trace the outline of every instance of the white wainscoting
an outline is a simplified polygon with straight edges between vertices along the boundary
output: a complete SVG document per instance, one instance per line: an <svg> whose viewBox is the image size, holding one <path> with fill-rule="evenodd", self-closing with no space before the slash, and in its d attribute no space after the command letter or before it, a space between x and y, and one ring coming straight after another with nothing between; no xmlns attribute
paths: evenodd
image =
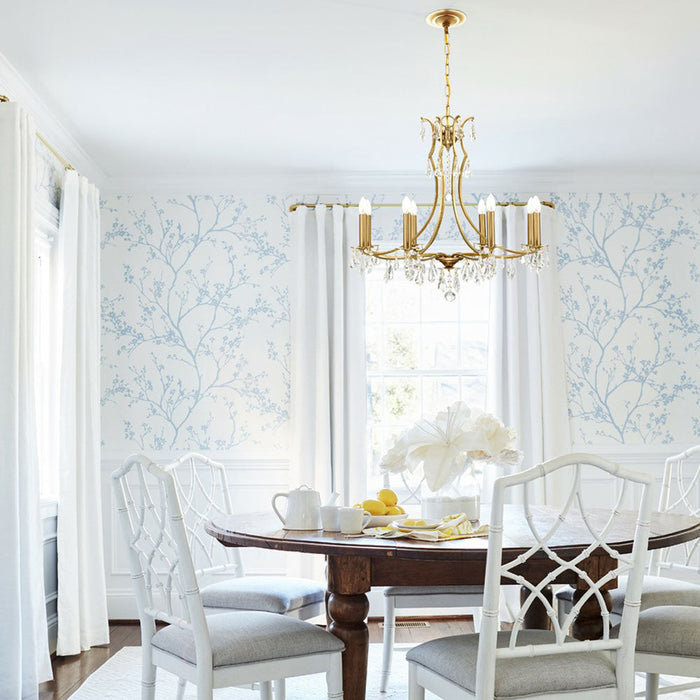
<svg viewBox="0 0 700 700"><path fill-rule="evenodd" d="M102 492L105 559L108 614L110 619L138 619L130 576L125 546L121 538L111 493L111 474L131 453L102 454ZM209 457L225 464L234 509L238 512L248 512L270 510L271 497L276 493L289 491L289 463L287 459L276 457L250 457L234 458L208 453ZM247 573L285 576L294 565L293 558L284 553L248 548L241 551ZM160 453L147 456L160 464L166 464L185 453Z"/></svg>

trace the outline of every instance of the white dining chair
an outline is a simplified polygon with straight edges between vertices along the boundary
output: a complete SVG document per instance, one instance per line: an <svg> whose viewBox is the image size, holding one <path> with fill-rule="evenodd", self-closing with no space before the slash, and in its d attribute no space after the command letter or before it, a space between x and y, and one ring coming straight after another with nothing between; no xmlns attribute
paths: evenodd
<svg viewBox="0 0 700 700"><path fill-rule="evenodd" d="M525 471L497 479L494 486L489 534L482 624L480 634L453 636L421 644L408 652L409 672L409 700L423 700L426 689L447 700L474 698L479 700L510 699L584 700L631 699L634 694L634 650L643 572L648 540L651 505L649 475L635 473L595 455L573 454L550 460ZM594 527L583 497L581 473L585 469L600 470L614 477L620 485L618 501L605 513L603 526ZM566 501L558 515L546 516L530 507L530 489L545 476L566 469L573 479ZM523 542L521 554L514 558L503 558L503 539L511 540L516 533L503 532L505 491L522 488L524 519L531 534L532 546ZM573 574L587 587L561 625L545 591L559 576ZM579 641L567 636L567 631L583 606L593 596L602 610L603 637L597 640ZM614 530L620 516L619 508L629 490L638 498L638 516L631 554L619 552L610 541L620 537ZM527 590L511 631L498 631L500 589L502 579L524 586ZM619 635L611 634L610 613L603 594L605 585L627 572L629 579ZM568 558L565 550L555 548L560 527L570 519L574 520L592 542L583 551ZM614 569L596 581L591 580L584 563L591 554L602 547L615 562ZM522 629L525 616L535 600L544 606L551 621L553 631ZM548 561L548 570L536 584L525 580L518 572L521 565L533 556Z"/></svg>
<svg viewBox="0 0 700 700"><path fill-rule="evenodd" d="M314 625L291 617L263 611L238 611L205 616L173 474L140 455L132 455L112 476L113 491L124 540L128 547L129 562L137 599L142 641L142 700L153 700L155 696L157 667L179 676L178 698L183 698L186 681L197 685L197 700L211 700L214 688L261 683L261 700L271 699L271 681L281 678L324 672L327 676L328 698L342 698L342 652L345 646L337 637ZM156 621L166 622L167 626L156 631Z"/></svg>
<svg viewBox="0 0 700 700"><path fill-rule="evenodd" d="M233 511L230 492L224 465L198 453L189 453L162 468L174 477L196 573L201 589L202 600L207 614L237 610L260 610L308 620L324 613L326 587L322 584L310 579L282 576L246 575L238 548L224 546L205 532L205 525L215 517L231 515Z"/></svg>
<svg viewBox="0 0 700 700"><path fill-rule="evenodd" d="M695 575L700 567L700 540L693 540L687 543L669 548L653 550L650 555L648 569L643 581L641 610L664 605L700 606L700 583ZM666 459L658 507L659 512L679 513L700 517L700 445ZM613 620L621 614L627 582L624 576L619 579L617 587L610 591L613 604ZM560 620L566 615L572 604L573 588L565 587L557 592Z"/></svg>
<svg viewBox="0 0 700 700"><path fill-rule="evenodd" d="M471 608L474 630L479 631L483 593L483 585L466 585L444 586L436 585L434 586L390 586L385 588L384 593L383 643L382 666L380 681L380 692L386 693L391 672L396 629L396 611L400 609L441 608ZM420 504L420 491L421 485L411 486L404 479L404 485L409 493L409 501L414 504ZM390 489L390 482L387 474L384 486Z"/></svg>

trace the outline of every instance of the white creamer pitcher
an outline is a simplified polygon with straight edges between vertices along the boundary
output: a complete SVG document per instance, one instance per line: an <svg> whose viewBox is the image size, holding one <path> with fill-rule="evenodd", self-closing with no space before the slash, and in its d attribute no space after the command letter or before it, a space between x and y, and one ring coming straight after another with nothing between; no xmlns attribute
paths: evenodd
<svg viewBox="0 0 700 700"><path fill-rule="evenodd" d="M321 507L320 493L303 484L298 488L287 493L276 493L271 500L273 509L282 522L284 530L322 530ZM276 505L276 500L280 497L285 497L287 501L286 516L282 516Z"/></svg>

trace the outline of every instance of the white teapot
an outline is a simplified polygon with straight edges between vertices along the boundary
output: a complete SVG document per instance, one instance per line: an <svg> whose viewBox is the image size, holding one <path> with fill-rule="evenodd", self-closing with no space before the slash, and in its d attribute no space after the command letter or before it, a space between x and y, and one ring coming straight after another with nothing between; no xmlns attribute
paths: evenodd
<svg viewBox="0 0 700 700"><path fill-rule="evenodd" d="M318 530L322 529L320 493L303 484L298 488L287 493L276 493L271 500L273 509L281 521L285 530ZM276 505L276 500L280 497L285 497L287 501L286 518L282 516Z"/></svg>

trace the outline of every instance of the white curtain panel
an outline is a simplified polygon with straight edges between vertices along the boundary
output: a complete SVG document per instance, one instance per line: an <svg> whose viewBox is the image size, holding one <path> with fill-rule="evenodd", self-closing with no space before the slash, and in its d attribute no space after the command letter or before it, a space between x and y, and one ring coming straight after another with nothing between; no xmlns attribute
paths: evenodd
<svg viewBox="0 0 700 700"><path fill-rule="evenodd" d="M314 208L300 207L291 215L292 280L290 293L292 348L292 428L293 434L292 475L293 487L305 483L320 491L323 499L334 490L340 493L344 504L352 504L365 497L367 464L366 367L364 323L364 281L360 272L349 268L350 249L358 227L357 211L336 205L332 209L320 204Z"/></svg>
<svg viewBox="0 0 700 700"><path fill-rule="evenodd" d="M38 698L38 684L52 677L48 648L48 637L43 582L42 549L34 396L33 344L34 298L33 272L34 264L34 233L33 210L35 127L30 117L15 103L0 103L0 328L0 469L2 487L0 502L0 616L2 627L0 638L0 698Z"/></svg>
<svg viewBox="0 0 700 700"><path fill-rule="evenodd" d="M60 222L55 264L57 283L54 292L54 315L61 320L58 328L55 373L59 383L59 408L57 439L59 471L58 544L58 655L74 655L93 646L109 642L103 551L100 470L100 397L99 388L100 334L99 276L100 226L99 193L95 186L72 170L65 175L60 211Z"/></svg>
<svg viewBox="0 0 700 700"><path fill-rule="evenodd" d="M516 431L520 448L524 454L523 469L570 451L571 447L568 411L562 317L556 255L559 221L557 213L548 207L541 207L542 241L549 246L550 264L538 275L517 263L516 277L510 281L501 270L492 284L487 391L487 408ZM518 249L527 238L527 214L524 207L504 207L497 221L497 238L511 249ZM542 493L533 495L542 503L558 503L563 492L562 485L551 477Z"/></svg>

